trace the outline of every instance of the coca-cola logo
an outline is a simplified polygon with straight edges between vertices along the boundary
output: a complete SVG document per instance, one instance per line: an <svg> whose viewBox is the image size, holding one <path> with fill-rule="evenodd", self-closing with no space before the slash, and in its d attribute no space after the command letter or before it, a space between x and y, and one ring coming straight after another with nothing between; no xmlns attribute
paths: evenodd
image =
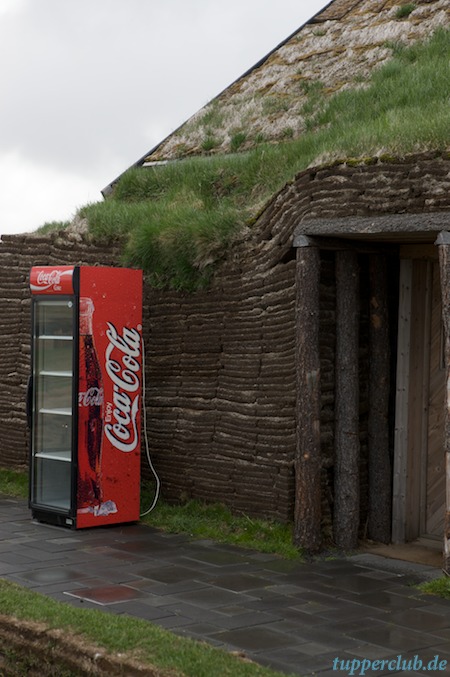
<svg viewBox="0 0 450 677"><path fill-rule="evenodd" d="M78 398L78 402L79 406L102 406L104 399L104 393L103 388L92 387L84 392L80 392Z"/></svg>
<svg viewBox="0 0 450 677"><path fill-rule="evenodd" d="M55 293L62 292L65 287L71 294L70 283L73 273L73 267L63 268L51 268L33 269L30 283L31 291L39 293Z"/></svg>
<svg viewBox="0 0 450 677"><path fill-rule="evenodd" d="M106 335L109 341L105 354L105 369L113 384L113 406L108 408L105 432L108 439L114 447L123 452L130 452L135 449L139 441L139 434L137 428L137 416L139 409L139 394L140 380L139 375L140 369L141 341L139 332L135 329L124 328L121 337L113 323L107 322L108 328ZM114 423L109 422L114 419Z"/></svg>
<svg viewBox="0 0 450 677"><path fill-rule="evenodd" d="M50 286L59 285L61 280L61 271L56 269L49 271L40 271L37 277L37 284L42 285L48 285Z"/></svg>

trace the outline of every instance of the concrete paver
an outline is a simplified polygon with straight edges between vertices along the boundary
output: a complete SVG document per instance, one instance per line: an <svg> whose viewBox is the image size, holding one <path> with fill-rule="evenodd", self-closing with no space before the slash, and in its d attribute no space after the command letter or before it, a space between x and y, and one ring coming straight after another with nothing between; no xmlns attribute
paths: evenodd
<svg viewBox="0 0 450 677"><path fill-rule="evenodd" d="M0 576L58 600L74 605L143 618L180 635L200 639L227 650L244 652L248 658L286 673L305 676L319 674L323 677L348 670L333 670L335 661L398 659L399 654L406 662L417 656L425 662L437 655L448 662L445 674L450 674L450 602L420 593L412 584L441 576L440 570L432 567L393 560L374 554L361 554L339 559L301 564L269 555L178 535L168 535L142 524L74 531L32 521L25 500L0 497ZM407 670L395 671L378 669L377 674L417 674Z"/></svg>

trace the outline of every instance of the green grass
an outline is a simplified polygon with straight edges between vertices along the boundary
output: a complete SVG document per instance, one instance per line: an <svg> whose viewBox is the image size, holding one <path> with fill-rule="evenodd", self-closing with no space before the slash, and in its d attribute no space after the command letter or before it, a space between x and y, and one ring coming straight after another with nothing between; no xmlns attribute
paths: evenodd
<svg viewBox="0 0 450 677"><path fill-rule="evenodd" d="M143 518L144 522L161 529L168 533L181 533L188 534L194 538L209 539L218 542L225 543L269 553L277 554L286 559L301 559L302 553L292 544L292 525L284 524L278 522L253 518L243 515L235 515L225 506L218 504L205 504L193 499L182 505L169 505L161 500L149 515ZM142 511L151 504L151 496L144 489L142 501Z"/></svg>
<svg viewBox="0 0 450 677"><path fill-rule="evenodd" d="M90 230L97 239L113 240L118 238L124 241L124 264L143 268L149 283L156 287L192 290L208 286L216 264L224 258L228 247L245 226L251 224L273 195L309 165L387 153L398 156L427 149L440 150L448 149L450 138L450 81L449 72L450 30L439 29L426 43L415 43L407 47L396 45L391 60L374 72L364 87L344 91L330 97L324 94L322 83L303 84L308 90L309 101L304 110L307 132L300 138L275 144L261 144L249 152L179 160L160 167L132 169L121 178L112 197L103 202L87 205L80 210L80 215L87 218ZM266 105L274 103L268 98Z"/></svg>
<svg viewBox="0 0 450 677"><path fill-rule="evenodd" d="M46 234L53 231L61 230L66 229L70 225L70 221L53 221L45 223L36 230L40 234Z"/></svg>
<svg viewBox="0 0 450 677"><path fill-rule="evenodd" d="M241 146L245 143L247 139L247 135L246 132L242 131L237 131L232 135L230 143L230 148L232 152L237 152Z"/></svg>
<svg viewBox="0 0 450 677"><path fill-rule="evenodd" d="M0 579L0 606L2 613L16 618L44 623L47 627L65 630L71 637L84 638L90 643L103 648L112 653L127 654L143 662L168 670L176 670L189 677L210 677L214 675L225 677L281 677L278 673L252 663L246 663L235 656L202 643L178 637L146 621L127 616L120 616L89 609L83 609L54 601L50 598Z"/></svg>
<svg viewBox="0 0 450 677"><path fill-rule="evenodd" d="M26 498L28 495L28 473L25 471L13 470L0 468L0 493L9 496Z"/></svg>
<svg viewBox="0 0 450 677"><path fill-rule="evenodd" d="M402 19L406 18L416 9L417 5L414 3L405 3L398 8L395 15L397 19L401 20Z"/></svg>
<svg viewBox="0 0 450 677"><path fill-rule="evenodd" d="M450 600L450 577L444 577L434 580L421 584L418 586L421 591L430 594L436 595L442 598Z"/></svg>

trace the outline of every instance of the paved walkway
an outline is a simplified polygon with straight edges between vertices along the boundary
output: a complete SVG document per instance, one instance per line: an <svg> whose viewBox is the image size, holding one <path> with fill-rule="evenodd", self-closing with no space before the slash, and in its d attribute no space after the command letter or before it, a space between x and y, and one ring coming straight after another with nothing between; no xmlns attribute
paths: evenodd
<svg viewBox="0 0 450 677"><path fill-rule="evenodd" d="M272 556L181 536L163 534L145 525L135 525L74 531L33 522L24 500L0 498L0 576L64 602L142 618L182 635L204 640L226 650L241 651L257 662L289 674L326 676L333 673L333 660L405 658L417 656L424 661L437 655L448 662L447 670L437 674L450 674L450 602L420 593L410 584L440 576L439 570L367 554L300 565ZM398 674L388 670L380 671L376 674Z"/></svg>

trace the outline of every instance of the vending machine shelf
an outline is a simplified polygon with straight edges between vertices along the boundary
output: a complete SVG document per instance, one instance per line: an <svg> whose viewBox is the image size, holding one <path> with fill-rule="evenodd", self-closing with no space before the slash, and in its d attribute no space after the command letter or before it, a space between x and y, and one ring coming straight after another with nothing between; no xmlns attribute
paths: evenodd
<svg viewBox="0 0 450 677"><path fill-rule="evenodd" d="M57 370L53 371L47 370L40 370L42 371L38 372L40 376L59 377L73 378L73 372L71 371L67 371Z"/></svg>
<svg viewBox="0 0 450 677"><path fill-rule="evenodd" d="M67 462L71 462L71 454L70 450L66 450L58 451L45 451L39 452L35 454L35 458L40 458L50 460Z"/></svg>
<svg viewBox="0 0 450 677"><path fill-rule="evenodd" d="M39 410L40 415L41 414L46 414L62 416L72 416L72 410L69 408L60 408L50 409L44 408Z"/></svg>

